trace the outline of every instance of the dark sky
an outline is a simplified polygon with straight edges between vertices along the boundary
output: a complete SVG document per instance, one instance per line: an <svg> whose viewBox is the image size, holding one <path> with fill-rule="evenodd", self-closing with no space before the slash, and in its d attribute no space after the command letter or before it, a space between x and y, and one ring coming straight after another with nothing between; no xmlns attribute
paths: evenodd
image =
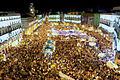
<svg viewBox="0 0 120 80"><path fill-rule="evenodd" d="M109 9L115 6L120 6L120 1L114 0L108 0L110 1L104 0L94 0L96 1L88 0L15 0L17 1L13 0L2 0L2 2L0 2L0 11L9 11L7 10L12 11L16 11L21 13L25 13L29 11L29 3L32 2L34 3L35 8L41 12L48 11L51 9L54 11L59 11L57 10L62 11L62 10L64 11L76 9L77 10L84 10L88 8L92 8L97 9L99 8L104 9Z"/></svg>

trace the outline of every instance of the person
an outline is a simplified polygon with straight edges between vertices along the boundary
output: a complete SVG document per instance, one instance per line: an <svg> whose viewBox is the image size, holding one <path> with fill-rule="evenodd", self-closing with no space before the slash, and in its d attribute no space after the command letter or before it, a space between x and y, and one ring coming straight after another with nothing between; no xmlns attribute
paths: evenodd
<svg viewBox="0 0 120 80"><path fill-rule="evenodd" d="M6 61L1 61L0 64L0 79L8 79L12 80L13 79L17 80L18 79L22 79L26 80L26 79L30 80L34 79L39 80L45 79L58 80L62 80L62 79L59 75L59 73L60 71L66 75L75 79L76 80L88 79L95 80L93 79L110 80L115 80L119 79L119 73L115 73L115 70L108 67L107 67L105 63L100 61L101 60L97 60L97 52L94 47L89 47L89 45L84 45L84 43L80 43L81 45L81 46L77 46L77 44L78 42L71 37L69 40L65 40L66 37L64 35L62 36L58 36L54 37L55 42L56 40L55 48L56 46L55 52L51 53L53 54L53 57L48 58L46 54L46 56L44 56L43 47L48 40L46 30L50 28L49 25L44 24L40 27L42 28L38 28L39 35L35 35L31 36L26 35L22 42L25 44L22 44L18 47L11 47L8 52L9 52L10 56L9 57L8 56ZM94 35L98 33L91 33L89 32L87 33L92 35L90 36L94 36L100 41L98 42L101 47L101 50L102 52L102 46L108 46L109 49L109 47L107 42L102 36ZM56 27L56 28L60 28L58 24ZM61 25L62 29L65 29L63 25L63 28ZM79 37L75 38L78 39L79 39ZM104 49L106 49L106 47L103 48Z"/></svg>

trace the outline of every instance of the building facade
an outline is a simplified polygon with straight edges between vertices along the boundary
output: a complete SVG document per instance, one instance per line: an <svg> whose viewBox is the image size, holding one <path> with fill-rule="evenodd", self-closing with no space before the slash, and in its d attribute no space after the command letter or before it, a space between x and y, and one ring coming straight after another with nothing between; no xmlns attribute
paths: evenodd
<svg viewBox="0 0 120 80"><path fill-rule="evenodd" d="M6 50L6 48L17 45L19 42L20 41L21 41L22 36L21 21L21 15L18 13L9 13L6 15L1 15L0 18L0 52L2 52Z"/></svg>

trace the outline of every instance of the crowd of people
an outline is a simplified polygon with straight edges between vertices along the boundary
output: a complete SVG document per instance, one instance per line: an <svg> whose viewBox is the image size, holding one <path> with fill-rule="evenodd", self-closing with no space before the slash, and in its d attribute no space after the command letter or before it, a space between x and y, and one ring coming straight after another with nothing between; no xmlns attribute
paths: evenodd
<svg viewBox="0 0 120 80"><path fill-rule="evenodd" d="M120 78L120 74L116 72L115 73L115 69L112 69L107 66L104 62L100 61L98 56L96 54L100 52L104 52L108 48L112 48L111 44L113 43L107 40L99 34L97 33L90 32L86 30L84 31L89 35L94 36L98 41L97 43L99 44L98 48L90 46L86 43L85 45L85 42L81 42L76 36L76 38L69 36L70 39L66 40L65 38L67 37L63 36L57 36L55 37L51 36L50 38L56 41L55 48L56 48L54 53L53 51L52 57L47 55L44 55L44 52L42 51L43 47L44 46L46 41L48 41L47 30L49 30L52 28L50 24L42 24L38 30L35 32L38 32L38 35L35 34L31 35L24 35L23 42L22 40L21 44L16 47L11 47L7 52L7 54L10 54L6 61L1 61L0 64L0 79L3 80L68 80L63 78L59 76L59 72L61 72L75 79L76 80L119 80ZM53 26L56 28L60 28L61 25L56 25L58 26ZM76 45L79 43L81 45ZM83 28L78 27L81 29ZM62 27L63 29L65 28L63 27Z"/></svg>
<svg viewBox="0 0 120 80"><path fill-rule="evenodd" d="M73 40L71 43L66 41L67 42L62 42L63 43L65 44L62 44L59 41L56 45L58 44L59 46L57 48L56 46L56 51L59 56L61 56L60 60L59 58L57 58L59 62L58 69L63 69L59 71L61 71L65 74L66 74L75 79L75 80L79 79L78 80L86 79L85 80L89 79L90 80L98 79L96 80L105 80L109 79L110 80L116 79L118 78L114 75L118 75L114 72L114 69L111 69L105 65L106 64L98 60L98 58L95 54L93 48L91 50L87 47L83 45L82 48L78 48L77 46L73 48L73 46L76 46L72 43L76 43L78 41L73 42ZM69 44L69 45L67 44L68 42ZM64 48L62 47L63 45L64 47ZM60 44L62 45L60 45L59 44ZM63 66L60 66L61 65Z"/></svg>

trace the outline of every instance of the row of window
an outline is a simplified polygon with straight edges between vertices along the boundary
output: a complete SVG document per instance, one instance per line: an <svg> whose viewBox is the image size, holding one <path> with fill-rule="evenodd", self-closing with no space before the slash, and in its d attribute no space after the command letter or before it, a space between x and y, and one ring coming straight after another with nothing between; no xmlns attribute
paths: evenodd
<svg viewBox="0 0 120 80"><path fill-rule="evenodd" d="M72 20L81 20L81 18L65 18L63 19Z"/></svg>
<svg viewBox="0 0 120 80"><path fill-rule="evenodd" d="M81 23L81 20L77 21L79 20L70 20L64 19L65 22L69 22L76 23Z"/></svg>
<svg viewBox="0 0 120 80"><path fill-rule="evenodd" d="M49 19L60 19L60 17L49 17Z"/></svg>
<svg viewBox="0 0 120 80"><path fill-rule="evenodd" d="M9 39L9 34L7 34L9 33L5 34L2 36L0 36L0 44Z"/></svg>
<svg viewBox="0 0 120 80"><path fill-rule="evenodd" d="M17 29L21 28L21 26L16 26L12 27L10 26L6 28L0 30L0 36L5 34L8 33L9 33Z"/></svg>
<svg viewBox="0 0 120 80"><path fill-rule="evenodd" d="M0 45L2 43L5 41L15 36L16 36L16 38L18 37L21 31L21 28L17 29L13 31L11 33L6 33L6 34L4 34L4 35L0 36ZM17 36L16 35L17 35Z"/></svg>
<svg viewBox="0 0 120 80"><path fill-rule="evenodd" d="M60 18L60 15L49 15L49 18Z"/></svg>
<svg viewBox="0 0 120 80"><path fill-rule="evenodd" d="M16 35L20 34L22 30L23 29L19 28L14 30L10 33L10 37L14 37Z"/></svg>
<svg viewBox="0 0 120 80"><path fill-rule="evenodd" d="M0 22L0 28L5 28L3 27L11 26L16 24L20 24L21 23L21 19L15 19L17 20L12 20L4 21Z"/></svg>
<svg viewBox="0 0 120 80"><path fill-rule="evenodd" d="M104 24L108 26L110 26L111 22L107 20L101 19L100 18L100 23Z"/></svg>
<svg viewBox="0 0 120 80"><path fill-rule="evenodd" d="M120 16L118 15L102 15L101 13L100 18L102 19L112 21L117 21L118 22Z"/></svg>
<svg viewBox="0 0 120 80"><path fill-rule="evenodd" d="M64 18L81 18L81 15L64 15Z"/></svg>
<svg viewBox="0 0 120 80"><path fill-rule="evenodd" d="M50 19L47 21L60 21L60 19Z"/></svg>
<svg viewBox="0 0 120 80"><path fill-rule="evenodd" d="M22 36L22 34L19 34L15 35L12 39L12 41L14 41L20 37Z"/></svg>
<svg viewBox="0 0 120 80"><path fill-rule="evenodd" d="M0 17L0 21L5 21L9 20L20 19L22 17L18 16L2 16L4 17Z"/></svg>

